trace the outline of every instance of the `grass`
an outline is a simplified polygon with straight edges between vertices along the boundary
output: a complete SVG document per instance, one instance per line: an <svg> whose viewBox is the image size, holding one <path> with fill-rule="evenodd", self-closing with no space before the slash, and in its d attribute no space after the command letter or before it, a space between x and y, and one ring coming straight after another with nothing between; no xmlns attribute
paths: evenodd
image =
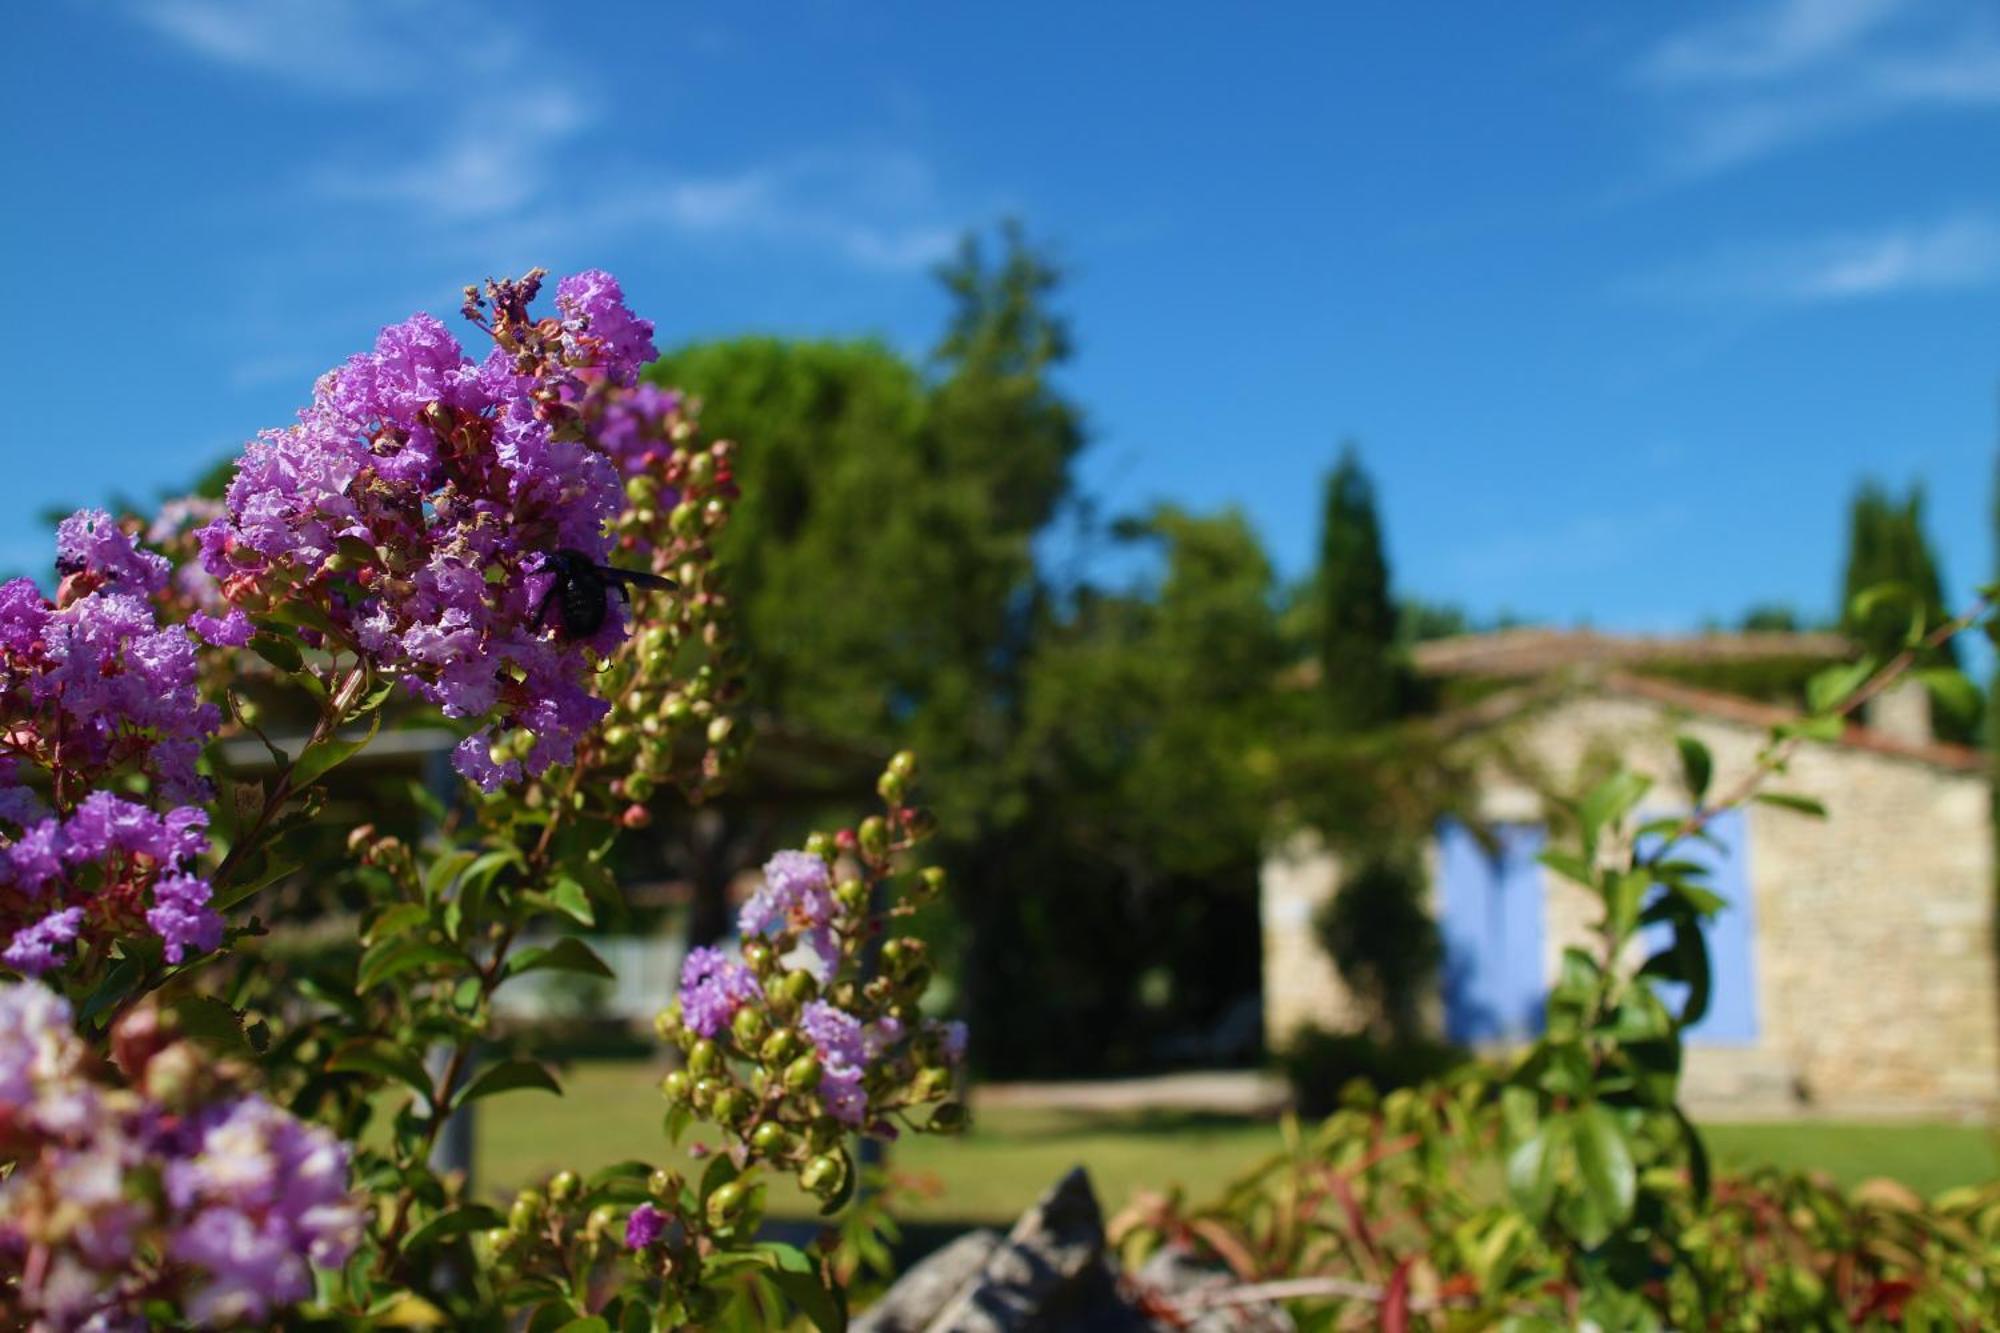
<svg viewBox="0 0 2000 1333"><path fill-rule="evenodd" d="M1065 1170L1080 1163L1089 1167L1101 1199L1114 1211L1138 1189L1181 1184L1196 1198L1208 1196L1279 1143L1276 1125L1233 1117L1171 1112L1070 1112L1009 1107L982 1114L963 1138L907 1137L892 1147L892 1163L900 1173L934 1182L937 1192L900 1210L910 1220L1005 1222L1016 1216ZM485 1192L508 1192L565 1166L584 1170L626 1159L666 1160L660 1127L665 1105L655 1088L656 1071L642 1063L578 1063L564 1078L564 1098L525 1093L484 1103L479 1112L476 1171ZM1959 1125L1813 1123L1711 1126L1710 1148L1719 1163L1825 1170L1846 1186L1877 1175L1890 1176L1925 1194L2000 1176L2000 1154L1990 1130ZM773 1211L805 1213L807 1200L776 1187Z"/></svg>

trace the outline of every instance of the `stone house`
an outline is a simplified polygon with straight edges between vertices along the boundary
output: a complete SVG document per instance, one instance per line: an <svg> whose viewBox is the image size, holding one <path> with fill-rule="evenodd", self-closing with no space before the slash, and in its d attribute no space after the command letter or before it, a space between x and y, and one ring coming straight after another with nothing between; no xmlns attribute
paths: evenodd
<svg viewBox="0 0 2000 1333"><path fill-rule="evenodd" d="M1778 785L1824 803L1827 820L1762 803L1718 820L1713 886L1730 904L1709 928L1715 994L1709 1014L1690 1034L1684 1091L1691 1105L1738 1114L1973 1114L2000 1104L2000 988L1996 987L1994 836L1985 755L1934 740L1924 693L1914 685L1885 695L1836 742L1804 744ZM1579 792L1613 754L1655 780L1641 814L1668 816L1688 809L1674 736L1694 735L1713 753L1717 792L1751 767L1771 725L1789 710L1644 671L1649 663L1837 658L1846 648L1830 635L1732 635L1661 641L1545 630L1444 639L1419 649L1418 671L1441 682L1481 682L1485 696L1440 718L1449 746L1471 774L1471 828L1443 821L1427 849L1428 897L1445 945L1445 967L1430 1018L1444 1035L1474 1048L1504 1047L1533 1035L1562 949L1585 942L1594 907L1588 893L1539 866L1551 794ZM1306 1023L1338 1030L1358 1025L1359 1011L1314 938L1311 920L1342 879L1338 858L1304 836L1268 856L1261 883L1266 1038L1277 1049Z"/></svg>

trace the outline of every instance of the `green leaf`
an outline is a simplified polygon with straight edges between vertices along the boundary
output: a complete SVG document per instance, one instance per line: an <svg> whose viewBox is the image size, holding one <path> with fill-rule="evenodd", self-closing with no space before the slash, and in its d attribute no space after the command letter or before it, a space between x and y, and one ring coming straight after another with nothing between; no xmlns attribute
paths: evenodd
<svg viewBox="0 0 2000 1333"><path fill-rule="evenodd" d="M1515 1148L1508 1156L1506 1170L1508 1187L1516 1202L1531 1219L1538 1223L1546 1217L1553 1203L1561 1159L1567 1148L1569 1139L1569 1124L1566 1118L1549 1118L1542 1123L1535 1133Z"/></svg>
<svg viewBox="0 0 2000 1333"><path fill-rule="evenodd" d="M413 969L438 965L465 965L464 954L448 946L419 939L394 938L371 947L364 955L357 973L356 990L366 991L394 977Z"/></svg>
<svg viewBox="0 0 2000 1333"><path fill-rule="evenodd" d="M423 873L422 884L426 898L433 901L442 896L444 890L455 882L459 876L480 858L480 854L473 850L460 848L440 856L429 865Z"/></svg>
<svg viewBox="0 0 2000 1333"><path fill-rule="evenodd" d="M557 880L550 894L551 900L556 907L586 927L594 925L595 919L586 890L574 877L564 876Z"/></svg>
<svg viewBox="0 0 2000 1333"><path fill-rule="evenodd" d="M423 905L415 903L400 903L390 907L374 920L362 936L363 943L372 945L401 935L429 920L429 912Z"/></svg>
<svg viewBox="0 0 2000 1333"><path fill-rule="evenodd" d="M1541 863L1568 879L1586 887L1594 888L1597 882L1591 863L1575 853L1558 849L1549 849L1540 854Z"/></svg>
<svg viewBox="0 0 2000 1333"><path fill-rule="evenodd" d="M1681 761L1684 782L1694 802L1698 807L1705 798L1713 774L1713 760L1708 748L1693 736L1681 735L1675 738Z"/></svg>
<svg viewBox="0 0 2000 1333"><path fill-rule="evenodd" d="M780 1290L812 1323L822 1333L844 1333L848 1323L838 1293L822 1285L818 1271L806 1255L795 1247L781 1243L763 1242L754 1248L770 1257L773 1267L770 1277Z"/></svg>
<svg viewBox="0 0 2000 1333"><path fill-rule="evenodd" d="M1949 717L1961 722L1969 723L1978 717L1982 702L1979 690L1965 675L1955 669L1942 667L1918 670L1912 674L1924 687L1941 710Z"/></svg>
<svg viewBox="0 0 2000 1333"><path fill-rule="evenodd" d="M555 1078L540 1064L529 1060L515 1059L485 1067L452 1097L453 1109L486 1096L524 1088L534 1088L562 1095L562 1088Z"/></svg>
<svg viewBox="0 0 2000 1333"><path fill-rule="evenodd" d="M436 1215L412 1231L403 1243L404 1250L415 1251L469 1233L501 1225L503 1220L496 1210L483 1204L468 1204Z"/></svg>
<svg viewBox="0 0 2000 1333"><path fill-rule="evenodd" d="M247 646L259 656L279 670L288 674L299 672L304 667L303 657L297 644L290 639L271 632L261 632L254 635Z"/></svg>
<svg viewBox="0 0 2000 1333"><path fill-rule="evenodd" d="M611 1326L601 1317L594 1315L575 1319L558 1327L557 1333L611 1333Z"/></svg>
<svg viewBox="0 0 2000 1333"><path fill-rule="evenodd" d="M1872 658L1865 657L1856 662L1829 667L1817 673L1807 681L1807 708L1814 714L1825 714L1841 709L1874 672L1876 665Z"/></svg>
<svg viewBox="0 0 2000 1333"><path fill-rule="evenodd" d="M1618 822L1642 799L1650 787L1650 779L1625 770L1615 774L1596 785L1582 800L1577 811L1586 844L1594 846L1599 834L1606 825Z"/></svg>
<svg viewBox="0 0 2000 1333"><path fill-rule="evenodd" d="M226 1053L251 1054L252 1048L245 1034L241 1017L232 1007L220 999L206 995L195 994L184 996L173 1003L173 1012L184 1032Z"/></svg>
<svg viewBox="0 0 2000 1333"><path fill-rule="evenodd" d="M409 1050L383 1042L359 1040L347 1044L334 1052L327 1062L326 1068L333 1072L367 1073L401 1083L417 1091L428 1101L433 1089L432 1081L421 1060Z"/></svg>
<svg viewBox="0 0 2000 1333"><path fill-rule="evenodd" d="M1819 818L1825 818L1827 813L1823 804L1814 798L1791 793L1763 792L1756 795L1755 800L1760 803L1797 812Z"/></svg>
<svg viewBox="0 0 2000 1333"><path fill-rule="evenodd" d="M291 774L294 788L302 790L363 749L373 738L380 727L380 713L373 716L367 730L362 736L347 740L329 738L307 748L301 755Z"/></svg>
<svg viewBox="0 0 2000 1333"><path fill-rule="evenodd" d="M1637 1175L1626 1133L1613 1112L1601 1104L1592 1103L1581 1108L1573 1117L1575 1150L1585 1195L1604 1220L1607 1235L1630 1219L1636 1197Z"/></svg>
<svg viewBox="0 0 2000 1333"><path fill-rule="evenodd" d="M583 940L567 935L547 946L536 946L523 949L509 958L504 974L510 978L535 970L546 969L574 972L609 978L616 977L613 971Z"/></svg>

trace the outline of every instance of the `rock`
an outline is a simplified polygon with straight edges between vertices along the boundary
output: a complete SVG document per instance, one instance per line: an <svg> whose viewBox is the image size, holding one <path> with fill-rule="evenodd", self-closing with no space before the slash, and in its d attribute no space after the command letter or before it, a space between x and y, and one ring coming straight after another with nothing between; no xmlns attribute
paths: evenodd
<svg viewBox="0 0 2000 1333"><path fill-rule="evenodd" d="M852 1333L921 1333L951 1301L977 1278L989 1258L1002 1242L1001 1234L987 1228L964 1234L909 1269L877 1303L850 1322Z"/></svg>
<svg viewBox="0 0 2000 1333"><path fill-rule="evenodd" d="M1108 1255L1103 1218L1086 1172L1079 1166L1063 1178L1001 1238L989 1231L971 1232L911 1269L852 1326L860 1333L1158 1333L1168 1329L1212 1333L1292 1333L1293 1324L1280 1308L1260 1305L1218 1308L1177 1317L1167 1311L1181 1298L1233 1282L1229 1272L1183 1247L1170 1246L1155 1255L1133 1279L1121 1284L1116 1262Z"/></svg>
<svg viewBox="0 0 2000 1333"><path fill-rule="evenodd" d="M1103 1219L1086 1171L1080 1166L1069 1173L1018 1221L1003 1243L994 1250L973 1282L960 1292L930 1324L926 1333L1112 1333L1148 1331L1150 1324L1120 1299L1112 1269L1106 1260Z"/></svg>

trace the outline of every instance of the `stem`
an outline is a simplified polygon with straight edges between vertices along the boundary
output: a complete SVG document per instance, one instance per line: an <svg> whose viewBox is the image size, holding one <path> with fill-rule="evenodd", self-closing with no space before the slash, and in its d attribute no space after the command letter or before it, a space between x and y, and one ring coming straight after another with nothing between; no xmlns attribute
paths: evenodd
<svg viewBox="0 0 2000 1333"><path fill-rule="evenodd" d="M260 847L262 837L271 822L295 793L292 780L298 764L309 750L331 738L345 721L346 714L362 692L369 674L365 665L358 661L356 665L338 687L306 743L281 773L248 831L231 848L211 878L211 887L218 895L233 873L238 870L249 853Z"/></svg>
<svg viewBox="0 0 2000 1333"><path fill-rule="evenodd" d="M1715 802L1690 813L1642 864L1651 864L1663 859L1674 844L1703 830L1719 814L1742 805L1752 799L1772 773L1782 770L1807 737L1793 733L1768 745L1748 773ZM1921 654L1940 646L1978 621L1989 606L1984 597L1890 659L1839 705L1815 717L1845 719L1879 695L1914 666Z"/></svg>

